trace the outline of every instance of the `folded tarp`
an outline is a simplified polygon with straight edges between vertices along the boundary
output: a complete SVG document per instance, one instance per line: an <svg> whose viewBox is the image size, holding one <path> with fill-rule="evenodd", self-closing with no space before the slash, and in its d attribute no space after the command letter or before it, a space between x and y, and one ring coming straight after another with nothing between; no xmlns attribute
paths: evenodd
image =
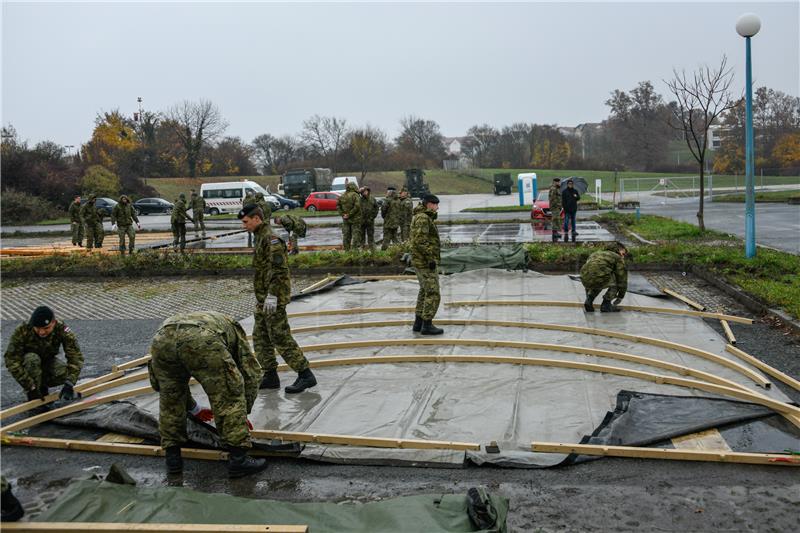
<svg viewBox="0 0 800 533"><path fill-rule="evenodd" d="M281 501L250 499L220 494L208 494L179 487L146 488L94 480L74 481L54 504L37 518L36 522L96 522L139 523L308 525L310 532L441 532L506 531L505 523L508 510L508 499L494 494L487 494L498 514L495 528L479 530L473 525L468 514L468 497L463 494L442 494L409 496L368 503L290 503Z"/></svg>
<svg viewBox="0 0 800 533"><path fill-rule="evenodd" d="M441 251L440 271L444 274L450 274L488 268L511 270L527 270L528 256L523 243L510 246L502 245L494 246L490 245L472 246L465 246L445 249Z"/></svg>

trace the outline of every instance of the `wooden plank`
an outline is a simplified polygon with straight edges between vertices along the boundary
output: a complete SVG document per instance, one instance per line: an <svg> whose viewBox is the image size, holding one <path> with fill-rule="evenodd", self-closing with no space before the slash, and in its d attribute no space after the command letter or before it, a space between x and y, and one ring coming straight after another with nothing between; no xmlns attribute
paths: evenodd
<svg viewBox="0 0 800 533"><path fill-rule="evenodd" d="M767 453L754 453L693 450L682 450L638 447L570 444L543 442L533 442L531 448L533 452L548 453L577 454L586 455L657 459L697 461L783 466L800 466L800 459L790 455Z"/></svg>
<svg viewBox="0 0 800 533"><path fill-rule="evenodd" d="M699 311L706 311L706 307L694 301L689 298L667 288L661 288L662 292L679 300Z"/></svg>
<svg viewBox="0 0 800 533"><path fill-rule="evenodd" d="M352 278L372 281L393 280L411 280L416 281L418 276L412 275L357 275L355 276L351 276Z"/></svg>
<svg viewBox="0 0 800 533"><path fill-rule="evenodd" d="M368 437L344 435L296 432L261 430L252 430L251 437L259 439L277 439L295 442L307 442L323 444L334 444L386 448L421 449L480 450L480 444L474 443L447 441L434 441L413 439Z"/></svg>
<svg viewBox="0 0 800 533"><path fill-rule="evenodd" d="M312 291L318 288L323 286L331 281L331 280L337 278L334 276L326 276L326 277L303 289L299 291L301 295L302 294Z"/></svg>
<svg viewBox="0 0 800 533"><path fill-rule="evenodd" d="M77 440L9 435L4 435L2 439L2 445L71 450L93 452L160 457L164 455L164 451L160 446L139 444L96 441L81 441ZM227 460L229 453L219 450L210 450L191 448L182 448L182 457L191 459L210 460Z"/></svg>
<svg viewBox="0 0 800 533"><path fill-rule="evenodd" d="M761 387L770 388L772 384L760 374L734 360L707 351L681 344L654 338L634 335L601 329L557 324L470 319L466 320L456 319L437 319L437 324L444 325L478 325L496 327L510 327L574 332L622 339L644 344L667 348L693 355L706 359L731 369L749 378ZM348 328L402 326L412 325L412 321L404 320L376 321L327 324L293 328L293 334L327 330L336 330Z"/></svg>
<svg viewBox="0 0 800 533"><path fill-rule="evenodd" d="M146 439L118 433L109 432L95 440L98 442L122 443L131 444L139 444L143 443Z"/></svg>
<svg viewBox="0 0 800 533"><path fill-rule="evenodd" d="M677 449L714 450L729 452L733 451L716 428L708 430L677 437L671 439L672 445Z"/></svg>
<svg viewBox="0 0 800 533"><path fill-rule="evenodd" d="M150 356L149 354L142 357L126 362L122 364L113 366L112 369L114 371L122 370L126 370L138 367L143 365L150 361Z"/></svg>
<svg viewBox="0 0 800 533"><path fill-rule="evenodd" d="M307 533L309 527L305 525L225 524L189 524L167 523L81 522L18 522L14 523L3 523L2 530L20 533L58 532L69 532L116 533L125 532L148 533L173 532L208 533Z"/></svg>
<svg viewBox="0 0 800 533"><path fill-rule="evenodd" d="M800 381L797 380L760 360L753 356L730 344L726 346L726 350L730 353L740 358L778 380L786 384L796 390L800 392Z"/></svg>
<svg viewBox="0 0 800 533"><path fill-rule="evenodd" d="M721 320L720 322L729 344L734 345L736 344L736 339L733 333L727 320Z"/></svg>

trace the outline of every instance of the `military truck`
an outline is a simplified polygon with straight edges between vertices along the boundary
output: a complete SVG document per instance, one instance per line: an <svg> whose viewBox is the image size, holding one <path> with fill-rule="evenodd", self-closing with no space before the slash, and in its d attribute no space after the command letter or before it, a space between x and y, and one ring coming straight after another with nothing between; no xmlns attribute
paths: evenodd
<svg viewBox="0 0 800 533"><path fill-rule="evenodd" d="M512 178L510 173L494 173L494 194L499 195L503 193L511 195L512 189Z"/></svg>
<svg viewBox="0 0 800 533"><path fill-rule="evenodd" d="M291 169L286 171L281 177L281 181L279 189L283 191L283 195L287 197L299 201L302 206L308 195L317 191L326 191L330 190L333 177L331 169L325 168L313 168L309 169Z"/></svg>
<svg viewBox="0 0 800 533"><path fill-rule="evenodd" d="M422 198L426 194L430 193L428 185L423 180L425 172L421 169L412 168L412 169L405 169L406 183L406 187L412 197Z"/></svg>

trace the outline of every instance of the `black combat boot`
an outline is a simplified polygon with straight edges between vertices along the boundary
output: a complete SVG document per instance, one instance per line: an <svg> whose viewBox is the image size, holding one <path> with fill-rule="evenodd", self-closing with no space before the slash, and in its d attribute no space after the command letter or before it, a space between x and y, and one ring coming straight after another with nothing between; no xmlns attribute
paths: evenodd
<svg viewBox="0 0 800 533"><path fill-rule="evenodd" d="M280 381L279 376L277 370L273 369L265 373L259 386L260 389L280 389Z"/></svg>
<svg viewBox="0 0 800 533"><path fill-rule="evenodd" d="M569 236L568 232L565 232L563 235L563 240L564 242L568 242L568 238Z"/></svg>
<svg viewBox="0 0 800 533"><path fill-rule="evenodd" d="M584 302L584 308L586 312L594 312L595 310L594 306L593 305L593 297L591 297L588 293L587 296Z"/></svg>
<svg viewBox="0 0 800 533"><path fill-rule="evenodd" d="M318 385L315 377L311 370L308 368L299 373L297 378L293 384L284 389L286 393L290 394L299 393L306 389Z"/></svg>
<svg viewBox="0 0 800 533"><path fill-rule="evenodd" d="M571 235L571 242L576 242L576 237L577 235L574 231ZM566 239L566 236L565 237Z"/></svg>
<svg viewBox="0 0 800 533"><path fill-rule="evenodd" d="M558 230L552 230L552 242L558 242L560 235L557 231Z"/></svg>
<svg viewBox="0 0 800 533"><path fill-rule="evenodd" d="M0 496L0 509L2 512L0 518L1 522L15 522L20 520L24 515L24 510L18 499L13 494L9 483Z"/></svg>
<svg viewBox="0 0 800 533"><path fill-rule="evenodd" d="M267 464L266 460L261 458L255 459L248 456L246 448L230 447L229 451L228 466L229 478L238 478L257 473L262 471L267 468Z"/></svg>
<svg viewBox="0 0 800 533"><path fill-rule="evenodd" d="M423 319L418 315L417 316L416 314L414 323L412 329L413 332L420 332L422 328L423 323Z"/></svg>
<svg viewBox="0 0 800 533"><path fill-rule="evenodd" d="M180 446L170 446L165 449L165 454L167 473L170 474L180 474L183 470L183 463L181 455L181 450Z"/></svg>
<svg viewBox="0 0 800 533"><path fill-rule="evenodd" d="M600 308L601 312L619 312L620 310L617 306L612 303L612 301L604 299L602 303Z"/></svg>
<svg viewBox="0 0 800 533"><path fill-rule="evenodd" d="M423 320L421 331L420 331L422 335L438 335L443 334L444 330L440 328L436 327L432 324L432 320Z"/></svg>

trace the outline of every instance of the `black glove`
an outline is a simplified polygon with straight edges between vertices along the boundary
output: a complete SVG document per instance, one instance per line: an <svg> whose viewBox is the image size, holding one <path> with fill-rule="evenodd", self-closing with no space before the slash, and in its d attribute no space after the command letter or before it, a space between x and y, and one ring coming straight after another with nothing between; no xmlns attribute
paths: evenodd
<svg viewBox="0 0 800 533"><path fill-rule="evenodd" d="M437 266L435 261L430 261L428 265L431 270L436 270L436 266Z"/></svg>
<svg viewBox="0 0 800 533"><path fill-rule="evenodd" d="M66 381L64 384L59 397L60 400L69 401L74 401L77 397L77 396L74 390L73 385L70 381Z"/></svg>

